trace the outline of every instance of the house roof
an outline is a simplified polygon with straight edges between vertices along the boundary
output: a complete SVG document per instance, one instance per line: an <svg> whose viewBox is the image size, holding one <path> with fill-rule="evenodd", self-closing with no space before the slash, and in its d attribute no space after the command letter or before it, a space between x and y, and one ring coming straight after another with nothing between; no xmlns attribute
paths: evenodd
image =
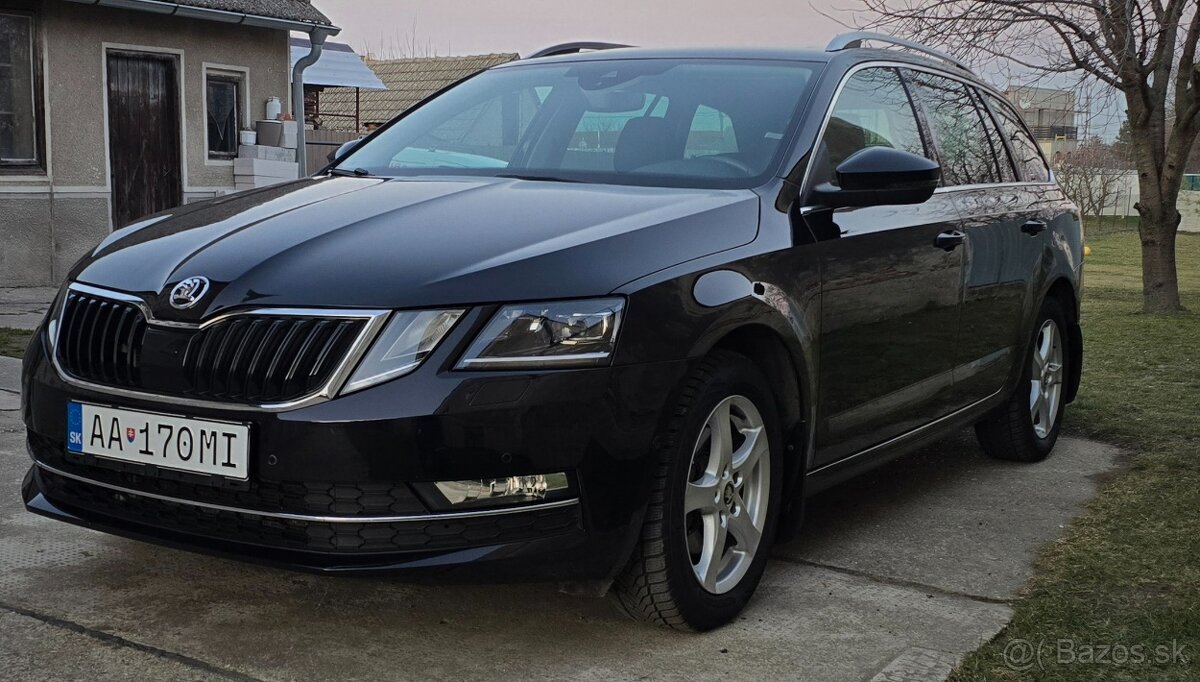
<svg viewBox="0 0 1200 682"><path fill-rule="evenodd" d="M311 4L310 0L171 0L176 4L186 6L289 20L322 25L332 25L331 21Z"/></svg>
<svg viewBox="0 0 1200 682"><path fill-rule="evenodd" d="M312 6L310 0L70 0L82 4L95 5L189 18L307 32L318 30L327 35L336 34L341 30L333 25L328 17Z"/></svg>
<svg viewBox="0 0 1200 682"><path fill-rule="evenodd" d="M382 91L364 92L360 94L360 121L365 122L385 122L410 108L432 94L451 84L487 68L519 59L515 52L472 56L415 58L391 60L370 60L366 62L387 88ZM320 108L322 112L353 116L355 109L355 91L351 88L328 88L320 95ZM353 130L353 118L328 117L322 122L327 128Z"/></svg>
<svg viewBox="0 0 1200 682"><path fill-rule="evenodd" d="M304 85L355 87L370 90L384 90L386 86L355 52L348 44L326 41L318 61L311 65L303 72ZM308 37L298 37L292 36L290 42L291 64L294 66L298 60L308 55L311 50L311 43Z"/></svg>

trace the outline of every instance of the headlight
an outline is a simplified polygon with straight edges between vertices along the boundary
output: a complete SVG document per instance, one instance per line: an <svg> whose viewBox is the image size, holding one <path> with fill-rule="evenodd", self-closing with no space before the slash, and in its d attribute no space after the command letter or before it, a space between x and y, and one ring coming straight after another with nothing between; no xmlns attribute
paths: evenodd
<svg viewBox="0 0 1200 682"><path fill-rule="evenodd" d="M459 369L540 368L595 366L607 363L613 351L624 303L620 297L588 300L512 305L506 306L497 313L474 341L458 365Z"/></svg>
<svg viewBox="0 0 1200 682"><path fill-rule="evenodd" d="M388 324L375 340L341 391L343 394L358 390L410 373L430 354L463 314L463 309L453 310L400 312L394 314Z"/></svg>

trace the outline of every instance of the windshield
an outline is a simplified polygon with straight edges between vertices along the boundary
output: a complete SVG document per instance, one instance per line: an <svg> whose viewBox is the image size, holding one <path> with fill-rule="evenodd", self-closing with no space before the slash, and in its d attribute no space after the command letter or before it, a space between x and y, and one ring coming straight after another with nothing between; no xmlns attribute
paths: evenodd
<svg viewBox="0 0 1200 682"><path fill-rule="evenodd" d="M711 188L753 187L774 171L813 74L813 64L769 61L643 59L524 65L490 70L463 82L390 124L336 165L339 171L394 177L462 175L626 184Z"/></svg>

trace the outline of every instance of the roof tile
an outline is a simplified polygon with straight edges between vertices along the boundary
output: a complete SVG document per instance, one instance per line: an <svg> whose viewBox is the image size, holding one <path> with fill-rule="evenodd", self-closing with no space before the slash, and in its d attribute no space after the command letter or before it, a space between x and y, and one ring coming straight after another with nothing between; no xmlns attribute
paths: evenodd
<svg viewBox="0 0 1200 682"><path fill-rule="evenodd" d="M259 16L324 25L331 25L331 21L311 4L310 0L170 0L178 5L192 7L242 13Z"/></svg>

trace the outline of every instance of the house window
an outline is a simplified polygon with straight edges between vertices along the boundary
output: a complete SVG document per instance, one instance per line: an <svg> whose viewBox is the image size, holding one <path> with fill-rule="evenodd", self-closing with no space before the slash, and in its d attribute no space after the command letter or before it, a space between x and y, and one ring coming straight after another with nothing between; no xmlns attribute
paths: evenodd
<svg viewBox="0 0 1200 682"><path fill-rule="evenodd" d="M238 150L239 123L241 116L241 79L237 76L211 73L206 75L207 141L208 157L215 159L230 159L236 157Z"/></svg>
<svg viewBox="0 0 1200 682"><path fill-rule="evenodd" d="M35 40L36 34L34 17L30 14L0 11L0 170L28 169L41 166L38 92L40 88Z"/></svg>

